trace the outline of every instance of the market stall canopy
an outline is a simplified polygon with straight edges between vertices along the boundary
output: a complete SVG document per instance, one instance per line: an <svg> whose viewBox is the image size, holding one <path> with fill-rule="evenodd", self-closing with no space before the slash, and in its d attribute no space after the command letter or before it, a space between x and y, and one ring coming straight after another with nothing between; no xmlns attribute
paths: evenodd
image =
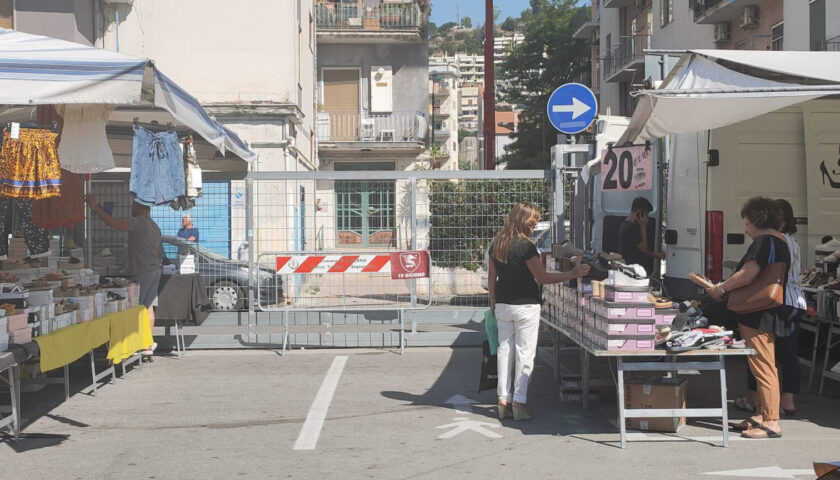
<svg viewBox="0 0 840 480"><path fill-rule="evenodd" d="M696 50L685 54L658 88L640 91L637 105L628 127L616 144L639 143L673 134L686 133L718 128L743 121L789 106L823 96L840 94L840 52L747 51Z"/></svg>
<svg viewBox="0 0 840 480"><path fill-rule="evenodd" d="M151 60L122 54L49 37L28 34L0 28L0 105L87 104L106 104L122 106L153 106L167 111L179 122L198 134L223 153L229 151L246 161L252 161L257 157L236 134L211 118L196 99L161 72Z"/></svg>

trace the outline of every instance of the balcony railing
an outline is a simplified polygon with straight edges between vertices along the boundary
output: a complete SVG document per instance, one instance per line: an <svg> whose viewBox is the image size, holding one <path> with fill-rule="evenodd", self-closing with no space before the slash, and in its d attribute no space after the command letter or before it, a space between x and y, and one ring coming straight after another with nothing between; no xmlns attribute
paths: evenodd
<svg viewBox="0 0 840 480"><path fill-rule="evenodd" d="M818 42L815 49L817 51L840 51L840 35L833 37L828 39L824 41Z"/></svg>
<svg viewBox="0 0 840 480"><path fill-rule="evenodd" d="M644 59L644 50L651 47L651 35L620 36L620 44L614 49L606 54L603 61L605 78L609 78L631 64Z"/></svg>
<svg viewBox="0 0 840 480"><path fill-rule="evenodd" d="M570 31L574 33L582 26L590 20L591 14L591 8L587 7L580 7L573 17L570 23Z"/></svg>
<svg viewBox="0 0 840 480"><path fill-rule="evenodd" d="M405 2L357 2L353 3L324 1L315 5L317 29L322 30L382 31L396 31L419 30L423 22L423 16L417 2L409 0Z"/></svg>
<svg viewBox="0 0 840 480"><path fill-rule="evenodd" d="M320 142L425 142L428 128L427 115L421 112L402 112L382 113L330 111L318 113L316 123L317 137Z"/></svg>

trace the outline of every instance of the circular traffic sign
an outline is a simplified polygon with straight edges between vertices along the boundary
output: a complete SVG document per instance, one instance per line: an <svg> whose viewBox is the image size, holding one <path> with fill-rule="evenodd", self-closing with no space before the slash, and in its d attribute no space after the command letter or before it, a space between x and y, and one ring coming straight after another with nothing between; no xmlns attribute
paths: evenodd
<svg viewBox="0 0 840 480"><path fill-rule="evenodd" d="M575 134L584 131L592 122L598 111L596 97L588 87L578 83L567 83L557 88L550 96L547 106L547 114L550 122L558 131L569 134Z"/></svg>

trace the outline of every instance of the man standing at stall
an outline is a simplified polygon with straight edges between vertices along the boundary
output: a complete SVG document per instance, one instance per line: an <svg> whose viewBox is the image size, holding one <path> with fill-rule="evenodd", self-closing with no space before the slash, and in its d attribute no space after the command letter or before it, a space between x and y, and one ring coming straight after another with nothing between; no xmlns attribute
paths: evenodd
<svg viewBox="0 0 840 480"><path fill-rule="evenodd" d="M124 219L114 218L102 209L97 203L94 195L90 194L85 199L93 212L97 215L109 226L115 229L128 232L128 247L127 252L129 272L140 286L140 303L147 308L150 321L150 329L154 328L155 319L153 307L158 304L158 292L161 275L161 260L162 254L161 231L155 222L150 218L150 207L132 201L131 217ZM153 343L150 348L141 351L142 356L151 356L157 344Z"/></svg>
<svg viewBox="0 0 840 480"><path fill-rule="evenodd" d="M619 228L618 238L619 242L619 251L627 264L638 264L644 267L649 276L653 273L654 259L664 259L664 253L649 251L648 246L648 226L649 215L653 208L650 202L645 197L638 197L632 201L630 215L623 221Z"/></svg>

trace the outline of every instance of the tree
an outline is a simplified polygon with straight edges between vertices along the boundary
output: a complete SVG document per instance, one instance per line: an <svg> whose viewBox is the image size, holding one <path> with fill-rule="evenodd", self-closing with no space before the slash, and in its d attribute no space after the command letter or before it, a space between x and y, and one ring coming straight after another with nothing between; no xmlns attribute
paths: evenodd
<svg viewBox="0 0 840 480"><path fill-rule="evenodd" d="M438 31L438 26L433 22L429 22L427 28L428 38L430 39L436 36Z"/></svg>
<svg viewBox="0 0 840 480"><path fill-rule="evenodd" d="M507 17L504 22L500 26L500 30L508 32L515 32L518 27L519 20L511 17Z"/></svg>
<svg viewBox="0 0 840 480"><path fill-rule="evenodd" d="M446 22L438 27L437 32L439 34L446 34L450 32L453 28L457 27L457 24L454 22Z"/></svg>
<svg viewBox="0 0 840 480"><path fill-rule="evenodd" d="M570 81L579 73L590 69L589 48L584 41L573 38L570 26L571 19L578 9L576 0L531 0L530 9L523 12L522 21L523 42L514 47L513 54L506 59L501 69L510 86L501 94L504 101L517 106L521 113L518 131L512 135L513 141L508 147L508 152L502 159L512 169L541 169L550 167L550 147L556 143L556 131L546 119L546 104L551 92L559 86Z"/></svg>
<svg viewBox="0 0 840 480"><path fill-rule="evenodd" d="M471 17L467 16L466 16L462 18L461 23L461 27L466 28L472 28L472 22Z"/></svg>

